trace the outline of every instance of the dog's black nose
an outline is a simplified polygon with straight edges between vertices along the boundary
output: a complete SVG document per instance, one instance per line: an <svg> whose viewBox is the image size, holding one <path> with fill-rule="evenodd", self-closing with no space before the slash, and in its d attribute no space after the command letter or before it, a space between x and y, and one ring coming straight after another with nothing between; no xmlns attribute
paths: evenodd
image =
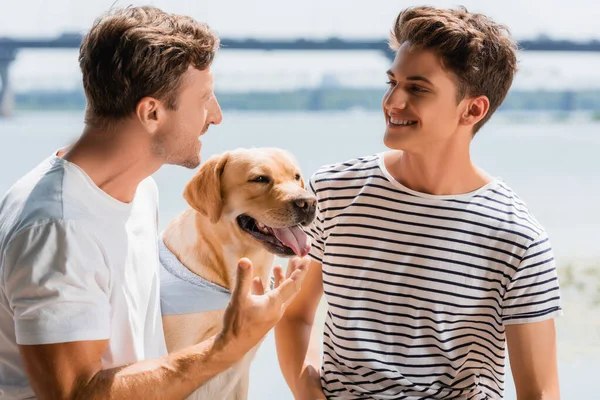
<svg viewBox="0 0 600 400"><path fill-rule="evenodd" d="M304 197L294 200L293 203L294 207L298 213L300 213L304 218L304 223L310 223L314 219L316 211L316 207L317 203L316 198L312 197Z"/></svg>

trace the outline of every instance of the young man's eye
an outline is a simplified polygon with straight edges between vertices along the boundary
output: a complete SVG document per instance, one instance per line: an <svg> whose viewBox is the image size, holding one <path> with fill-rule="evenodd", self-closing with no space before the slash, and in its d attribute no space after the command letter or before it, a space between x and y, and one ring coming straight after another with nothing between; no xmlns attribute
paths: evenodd
<svg viewBox="0 0 600 400"><path fill-rule="evenodd" d="M386 84L390 86L394 86L396 83L396 82L389 80L391 81L387 81Z"/></svg>
<svg viewBox="0 0 600 400"><path fill-rule="evenodd" d="M411 90L418 93L423 93L428 92L428 90L419 86L413 86L412 85Z"/></svg>

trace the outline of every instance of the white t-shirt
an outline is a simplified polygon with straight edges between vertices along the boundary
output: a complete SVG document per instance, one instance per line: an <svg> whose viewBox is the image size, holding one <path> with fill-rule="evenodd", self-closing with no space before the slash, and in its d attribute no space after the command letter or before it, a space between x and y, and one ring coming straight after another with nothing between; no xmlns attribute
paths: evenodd
<svg viewBox="0 0 600 400"><path fill-rule="evenodd" d="M17 344L28 345L110 339L102 358L103 368L108 369L143 360L162 356L167 353L165 344L160 311L157 236L157 217L158 195L156 185L152 178L145 179L138 187L132 203L122 203L102 191L79 167L53 155L26 175L11 188L0 203L0 399L19 399L34 398L21 362Z"/></svg>

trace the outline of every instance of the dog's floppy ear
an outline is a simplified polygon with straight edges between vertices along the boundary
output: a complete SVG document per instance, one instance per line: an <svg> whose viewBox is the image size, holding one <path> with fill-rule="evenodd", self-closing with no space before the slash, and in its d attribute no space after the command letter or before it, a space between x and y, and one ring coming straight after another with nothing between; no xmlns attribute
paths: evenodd
<svg viewBox="0 0 600 400"><path fill-rule="evenodd" d="M186 185L183 196L192 208L209 218L213 224L220 220L223 206L221 179L228 157L227 153L221 155L216 155L210 158L202 165L197 173L190 182Z"/></svg>

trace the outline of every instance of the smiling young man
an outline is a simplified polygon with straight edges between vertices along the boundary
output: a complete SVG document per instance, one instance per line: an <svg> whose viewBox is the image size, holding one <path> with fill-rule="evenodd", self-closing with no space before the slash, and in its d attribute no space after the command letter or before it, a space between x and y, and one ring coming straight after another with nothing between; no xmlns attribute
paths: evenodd
<svg viewBox="0 0 600 400"><path fill-rule="evenodd" d="M505 348L507 343L518 399L559 399L554 317L561 313L559 290L551 246L544 230L508 185L472 164L470 153L471 139L503 102L516 72L516 48L506 29L483 15L469 13L465 9L451 10L420 7L401 11L392 30L392 47L397 53L388 73L389 87L382 101L386 127L384 142L391 151L321 168L309 182L318 199L318 216L310 231L313 237L312 264L301 291L275 330L281 369L297 399L502 399L505 386ZM311 334L316 308L324 292L327 302L322 361L317 337Z"/></svg>
<svg viewBox="0 0 600 400"><path fill-rule="evenodd" d="M87 103L84 132L74 146L57 151L17 182L0 203L0 399L183 399L202 384L241 359L279 320L287 303L296 294L305 275L302 260L296 259L290 278L283 280L280 268L276 274L276 289L264 294L261 284L252 283L252 264L243 258L238 264L236 285L224 317L222 332L199 344L167 355L161 319L157 238L158 192L151 175L165 163L195 168L200 162L200 137L212 125L221 123L222 114L214 93L210 66L220 41L208 27L188 17L169 14L152 7L132 7L113 11L99 18L83 40L79 57ZM188 299L199 303L206 299Z"/></svg>

